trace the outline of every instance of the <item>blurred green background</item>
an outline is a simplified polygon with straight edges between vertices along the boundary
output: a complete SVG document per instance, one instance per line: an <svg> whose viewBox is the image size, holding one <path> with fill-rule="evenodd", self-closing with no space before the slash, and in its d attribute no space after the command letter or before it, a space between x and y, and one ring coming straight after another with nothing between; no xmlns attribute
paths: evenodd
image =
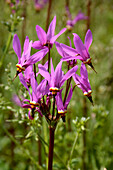
<svg viewBox="0 0 113 170"><path fill-rule="evenodd" d="M89 170L113 170L113 112L112 114L113 107L113 0L92 0L90 8L90 26L93 36L93 42L89 50L93 64L97 72L97 74L88 67L89 78L93 92L92 95L94 102L94 108L87 99L85 100L81 90L76 87L68 110L65 127L62 121L59 122L55 135L54 162L54 170L67 169L68 162L73 143L78 132L80 130L78 138L74 150L71 161L71 169L74 170L78 169ZM25 91L19 81L17 77L14 82L11 81L16 73L16 69L15 65L18 61L12 47L12 41L9 37L16 33L17 33L22 45L23 41L23 35L28 36L30 40L38 40L35 28L39 24L44 30L46 26L47 11L48 9L48 3L37 13L35 9L33 0L28 0L21 2L16 15L20 17L14 27L12 28L14 13L13 15L9 4L4 0L0 0L0 61L4 57L3 63L0 69L0 145L0 170L19 170L17 169L26 170L33 170L43 168L41 169L46 169L48 149L47 142L48 144L48 131L47 124L44 119L40 120L40 118L33 121L28 120L25 116L27 114L26 110L14 105L12 101L12 97L14 93L21 95L25 95ZM53 0L51 9L50 22L56 14L57 20L55 32L57 34L60 30L66 26L67 17L65 9L66 1L64 0ZM67 32L60 36L57 41L69 45L68 36L73 40L73 36L72 33L77 33L81 38L84 41L85 34L87 26L87 21L83 20L76 23L76 24L71 32ZM87 16L87 8L88 1L82 0L69 0L69 6L73 19L80 10ZM55 65L60 61L60 57L56 50L55 45L52 49L51 55ZM88 117L85 134L82 128L82 117L84 116ZM41 140L41 157L39 151L39 140ZM78 116L78 122L74 123L73 122ZM20 19L25 15L25 20ZM9 43L8 49L6 49ZM73 48L74 44L72 44Z"/></svg>

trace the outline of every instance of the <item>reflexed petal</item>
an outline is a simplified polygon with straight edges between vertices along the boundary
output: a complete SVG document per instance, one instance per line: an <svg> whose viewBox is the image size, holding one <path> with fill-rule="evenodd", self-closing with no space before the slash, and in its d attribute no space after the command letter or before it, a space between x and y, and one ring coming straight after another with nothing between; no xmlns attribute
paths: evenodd
<svg viewBox="0 0 113 170"><path fill-rule="evenodd" d="M32 55L24 65L33 64L34 64L42 59L48 52L48 48L44 48L46 49L43 49L39 51Z"/></svg>
<svg viewBox="0 0 113 170"><path fill-rule="evenodd" d="M85 46L87 50L87 52L91 44L93 39L92 36L92 32L89 30L91 29L89 29L86 34L85 39Z"/></svg>
<svg viewBox="0 0 113 170"><path fill-rule="evenodd" d="M18 58L20 64L21 52L21 46L20 41L17 35L18 34L15 34L13 40L13 48Z"/></svg>
<svg viewBox="0 0 113 170"><path fill-rule="evenodd" d="M41 98L43 95L45 91L47 82L44 78L37 87L36 92L38 98Z"/></svg>
<svg viewBox="0 0 113 170"><path fill-rule="evenodd" d="M56 101L57 106L57 110L64 110L64 108L62 98L62 90L64 89L61 89L60 92L57 92Z"/></svg>
<svg viewBox="0 0 113 170"><path fill-rule="evenodd" d="M50 74L49 73L44 66L39 66L38 69L39 67L39 72L49 83L50 81Z"/></svg>
<svg viewBox="0 0 113 170"><path fill-rule="evenodd" d="M81 88L79 78L80 80L80 76L76 74L75 75L74 73L73 78L76 84L79 88Z"/></svg>
<svg viewBox="0 0 113 170"><path fill-rule="evenodd" d="M84 59L79 55L75 56L69 57L71 56L61 58L62 61L68 61L72 60L76 59L74 60L78 59L82 61Z"/></svg>
<svg viewBox="0 0 113 170"><path fill-rule="evenodd" d="M44 65L40 64L38 64L39 67L44 66L46 69L47 71L48 67L48 60ZM37 77L39 73L40 72L36 73L36 77Z"/></svg>
<svg viewBox="0 0 113 170"><path fill-rule="evenodd" d="M42 45L46 44L47 40L47 36L45 31L38 25L36 25L36 29L37 35Z"/></svg>
<svg viewBox="0 0 113 170"><path fill-rule="evenodd" d="M38 49L39 50L44 48L44 47L41 43L40 41L35 41L32 45L32 46L34 49Z"/></svg>
<svg viewBox="0 0 113 170"><path fill-rule="evenodd" d="M74 37L73 39L75 47L77 51L82 57L85 61L86 60L88 56L86 49L82 41L79 36L75 33L73 33Z"/></svg>
<svg viewBox="0 0 113 170"><path fill-rule="evenodd" d="M66 109L67 111L67 107L72 97L72 92L73 94L72 89L72 85L67 98L64 105L64 109Z"/></svg>
<svg viewBox="0 0 113 170"><path fill-rule="evenodd" d="M64 51L70 56L74 56L78 54L77 50L64 44L60 43L61 46Z"/></svg>
<svg viewBox="0 0 113 170"><path fill-rule="evenodd" d="M49 40L50 42L50 40L54 35L56 23L56 16L55 16L49 26L47 34L47 40Z"/></svg>
<svg viewBox="0 0 113 170"><path fill-rule="evenodd" d="M70 47L72 47L72 45L70 37L68 37L70 43Z"/></svg>
<svg viewBox="0 0 113 170"><path fill-rule="evenodd" d="M31 75L31 80L32 94L32 101L33 101L37 102L37 98L36 91L38 84L34 76L34 72L32 73L31 73L30 77Z"/></svg>
<svg viewBox="0 0 113 170"><path fill-rule="evenodd" d="M33 73L33 65L28 66L25 70L24 73L26 79L30 79L30 75L32 71Z"/></svg>
<svg viewBox="0 0 113 170"><path fill-rule="evenodd" d="M76 66L75 66L66 73L63 77L60 83L61 85L62 86L66 80L70 78L70 77L74 75L78 68L77 64Z"/></svg>
<svg viewBox="0 0 113 170"><path fill-rule="evenodd" d="M26 61L29 59L32 45L32 41L30 41L27 48L27 45L26 47L26 51L23 51L21 59L21 64L23 65L25 62Z"/></svg>
<svg viewBox="0 0 113 170"><path fill-rule="evenodd" d="M29 44L29 39L27 35L24 43L24 49L23 47L24 52L26 52L28 48Z"/></svg>
<svg viewBox="0 0 113 170"><path fill-rule="evenodd" d="M50 43L53 44L59 36L65 32L66 30L66 28L63 28L59 33L50 39Z"/></svg>
<svg viewBox="0 0 113 170"><path fill-rule="evenodd" d="M19 73L19 77L20 81L23 85L29 92L30 93L29 89L26 82L24 77L22 73Z"/></svg>
<svg viewBox="0 0 113 170"><path fill-rule="evenodd" d="M62 61L60 61L57 66L55 70L55 82L56 86L58 86L62 78Z"/></svg>
<svg viewBox="0 0 113 170"><path fill-rule="evenodd" d="M79 21L81 20L85 20L89 18L88 17L84 15L85 14L80 11L74 19L73 22L74 20L74 24Z"/></svg>
<svg viewBox="0 0 113 170"><path fill-rule="evenodd" d="M51 60L51 86L53 86L54 88L55 82L55 74L53 65L52 61L52 57Z"/></svg>
<svg viewBox="0 0 113 170"><path fill-rule="evenodd" d="M85 64L82 63L81 66L80 73L82 78L88 79L88 74Z"/></svg>
<svg viewBox="0 0 113 170"><path fill-rule="evenodd" d="M60 44L61 43L55 42L56 47L59 54L63 57L64 57L64 52Z"/></svg>

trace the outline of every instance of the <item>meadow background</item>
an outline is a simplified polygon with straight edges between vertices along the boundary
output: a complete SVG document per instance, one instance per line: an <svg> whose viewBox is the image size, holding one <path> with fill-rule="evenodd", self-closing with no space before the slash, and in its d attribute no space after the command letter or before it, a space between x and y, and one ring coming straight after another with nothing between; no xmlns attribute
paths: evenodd
<svg viewBox="0 0 113 170"><path fill-rule="evenodd" d="M80 89L76 88L74 92L72 100L69 106L66 118L66 126L61 120L59 123L55 135L55 142L53 166L53 170L66 169L70 153L77 134L78 136L71 160L71 169L95 170L113 170L113 92L113 0L92 0L90 7L90 26L93 36L93 42L90 48L90 56L91 54L93 64L97 72L97 74L88 67L89 78L93 92L92 95L94 103L93 107L87 98L86 100ZM12 38L8 41L10 36L13 37L14 33L17 33L21 41L21 45L23 43L23 39L27 35L30 40L38 40L35 27L39 25L45 30L47 17L48 3L37 13L35 9L33 0L24 0L17 13L20 18L18 20L16 24L12 27L13 20L10 6L4 0L0 0L0 60L4 57L3 62L0 68L0 170L19 170L17 169L25 170L46 169L47 165L48 144L48 130L46 121L40 118L35 121L24 119L24 115L28 113L23 109L15 105L12 101L12 96L19 93L24 94L25 90L17 77L13 83L12 80L16 72L17 57L14 52L12 46ZM53 0L51 9L50 22L56 14L57 20L55 31L56 35L62 28L66 27L67 18L65 9L66 1L64 0ZM73 39L72 33L77 33L84 42L84 39L87 27L87 20L83 20L76 23L76 24L71 32L67 32L60 36L57 41L69 45L68 36ZM88 0L69 0L69 7L73 18L80 10L87 16L87 8ZM58 63L61 58L57 52L56 47L54 46L51 53L53 59L54 65ZM82 117L89 117L89 119L85 125L86 130L83 130L82 125ZM25 15L25 20L20 19ZM73 48L74 44L72 44ZM73 120L75 120L76 124Z"/></svg>

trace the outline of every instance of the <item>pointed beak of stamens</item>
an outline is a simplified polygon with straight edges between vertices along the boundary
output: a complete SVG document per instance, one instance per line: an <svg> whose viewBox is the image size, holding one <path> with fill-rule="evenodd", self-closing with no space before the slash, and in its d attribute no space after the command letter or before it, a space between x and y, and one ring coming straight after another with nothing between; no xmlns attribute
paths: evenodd
<svg viewBox="0 0 113 170"><path fill-rule="evenodd" d="M94 107L93 99L92 101L92 96L87 96L90 101Z"/></svg>
<svg viewBox="0 0 113 170"><path fill-rule="evenodd" d="M14 81L17 76L18 76L19 72L17 71L15 76L14 77L12 81Z"/></svg>
<svg viewBox="0 0 113 170"><path fill-rule="evenodd" d="M88 63L88 65L95 71L96 75L97 73L93 65L92 66L92 62Z"/></svg>

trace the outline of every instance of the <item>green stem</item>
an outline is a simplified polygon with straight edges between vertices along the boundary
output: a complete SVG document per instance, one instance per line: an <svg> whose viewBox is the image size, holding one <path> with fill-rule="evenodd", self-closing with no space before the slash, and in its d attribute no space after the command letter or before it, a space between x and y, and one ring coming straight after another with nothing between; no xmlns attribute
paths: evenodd
<svg viewBox="0 0 113 170"><path fill-rule="evenodd" d="M0 63L0 69L2 67L4 59L9 49L12 39L12 33L9 33L9 35L6 45L3 56L2 57Z"/></svg>
<svg viewBox="0 0 113 170"><path fill-rule="evenodd" d="M69 159L67 167L68 167L68 170L71 170L70 165L70 164L73 154L75 147L78 137L79 133L77 131L76 136L71 150Z"/></svg>
<svg viewBox="0 0 113 170"><path fill-rule="evenodd" d="M0 69L2 67L4 59L10 47L10 46L13 36L12 32L14 31L15 22L16 18L16 14L14 14L14 20L11 27L11 32L9 34L8 38L4 52L0 62Z"/></svg>
<svg viewBox="0 0 113 170"><path fill-rule="evenodd" d="M40 167L31 155L28 149L25 149L21 144L20 145L18 141L17 143L17 140L10 134L6 128L2 127L3 130L12 141L17 145L19 149L21 149L24 154L30 159L32 163L34 163L39 170L42 170L41 165Z"/></svg>

